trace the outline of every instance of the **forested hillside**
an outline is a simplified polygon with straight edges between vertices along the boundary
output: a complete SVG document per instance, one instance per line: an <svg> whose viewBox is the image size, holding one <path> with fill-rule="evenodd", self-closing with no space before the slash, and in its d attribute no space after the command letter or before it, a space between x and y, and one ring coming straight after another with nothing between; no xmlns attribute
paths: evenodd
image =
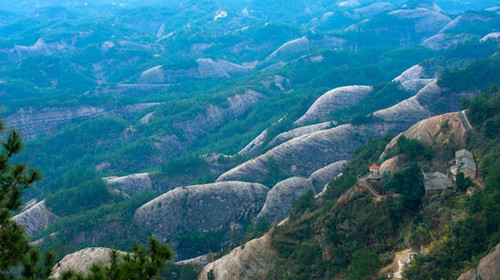
<svg viewBox="0 0 500 280"><path fill-rule="evenodd" d="M39 170L44 177L15 197L17 204L7 209L6 216L25 228L26 238L41 250L56 254L50 261L69 256L58 271L95 257L106 267L108 247L145 256L146 245L165 251L156 264L142 263L168 279L224 279L235 278L296 279L377 279L392 272L395 254L410 249L418 255L405 272L408 279L453 279L476 265L499 242L496 215L498 143L498 90L500 67L500 9L496 1L413 1L397 0L301 1L220 0L118 1L85 1L5 0L0 9L0 106L6 128L16 130L16 139L24 139L24 153L4 152L11 163L22 162ZM425 178L445 176L456 151L465 148L474 153L479 179L453 178L454 189L431 195L424 189ZM371 165L384 171L372 189L364 184ZM123 269L125 279L135 273L128 260L111 270ZM253 256L263 245L272 262L261 255ZM249 272L238 271L239 262L248 263ZM90 261L75 271L89 273ZM470 186L478 193L470 197L465 194ZM101 277L105 267L92 271ZM464 113L471 123L463 126ZM8 273L20 274L9 266Z"/></svg>

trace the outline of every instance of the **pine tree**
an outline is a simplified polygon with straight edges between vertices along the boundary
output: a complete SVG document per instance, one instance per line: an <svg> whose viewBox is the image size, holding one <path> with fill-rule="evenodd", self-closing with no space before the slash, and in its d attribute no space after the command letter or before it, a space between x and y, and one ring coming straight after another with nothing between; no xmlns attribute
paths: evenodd
<svg viewBox="0 0 500 280"><path fill-rule="evenodd" d="M54 262L54 256L49 253L45 254L44 260L40 260L40 255L37 249L29 245L29 241L25 235L22 227L13 221L11 219L14 213L20 210L22 203L21 199L23 191L33 186L33 184L41 179L40 173L35 170L30 168L25 164L12 162L14 156L22 152L24 148L20 133L14 130L7 133L5 127L4 123L0 121L0 139L2 139L0 147L0 279L16 279L20 276L24 279L48 279ZM22 267L18 267L21 263Z"/></svg>

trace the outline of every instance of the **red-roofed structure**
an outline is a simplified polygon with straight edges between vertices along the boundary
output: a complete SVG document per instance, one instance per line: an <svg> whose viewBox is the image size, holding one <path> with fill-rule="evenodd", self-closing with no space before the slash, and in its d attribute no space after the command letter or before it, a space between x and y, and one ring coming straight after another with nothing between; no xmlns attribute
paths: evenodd
<svg viewBox="0 0 500 280"><path fill-rule="evenodd" d="M373 172L378 172L380 168L380 166L378 166L378 165L374 163L375 164L372 164L369 168L370 171Z"/></svg>

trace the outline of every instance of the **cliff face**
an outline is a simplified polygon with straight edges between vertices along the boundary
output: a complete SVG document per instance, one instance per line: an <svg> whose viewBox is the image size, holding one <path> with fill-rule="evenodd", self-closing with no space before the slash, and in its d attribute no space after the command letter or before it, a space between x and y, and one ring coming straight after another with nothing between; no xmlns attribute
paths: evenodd
<svg viewBox="0 0 500 280"><path fill-rule="evenodd" d="M474 269L471 270L461 275L457 280L496 280L500 275L500 243L492 251L492 252L485 257L481 259L478 266Z"/></svg>
<svg viewBox="0 0 500 280"><path fill-rule="evenodd" d="M277 254L271 246L271 238L268 233L262 237L250 241L243 246L236 248L228 254L221 258L205 266L198 276L198 280L209 280L207 273L211 271L213 272L214 279L221 280L265 279L265 275L272 269L274 260Z"/></svg>
<svg viewBox="0 0 500 280"><path fill-rule="evenodd" d="M25 227L27 234L31 236L44 229L51 223L57 220L58 218L56 215L49 211L45 204L45 199L43 201L29 205L20 213L12 218L12 220Z"/></svg>
<svg viewBox="0 0 500 280"><path fill-rule="evenodd" d="M162 238L167 239L171 238L176 234L188 230L197 230L203 232L212 231L228 227L233 223L237 223L242 220L254 218L258 213L264 204L268 190L268 188L260 184L239 182L222 182L204 185L199 185L177 188L164 194L140 207L134 215L134 221L141 229L149 231Z"/></svg>
<svg viewBox="0 0 500 280"><path fill-rule="evenodd" d="M140 103L142 104L129 105L122 107L117 107L109 108L89 106L80 106L73 108L51 108L35 109L31 107L23 108L6 118L9 126L20 130L23 134L23 138L27 140L33 139L39 134L43 132L47 132L51 133L58 129L87 120L92 119L108 117L130 117L137 113L147 108L158 105L160 103Z"/></svg>

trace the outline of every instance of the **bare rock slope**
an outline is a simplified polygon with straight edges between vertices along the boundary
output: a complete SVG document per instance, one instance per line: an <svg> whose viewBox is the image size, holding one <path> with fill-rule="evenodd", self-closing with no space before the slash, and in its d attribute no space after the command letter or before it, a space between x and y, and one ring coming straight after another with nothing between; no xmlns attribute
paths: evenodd
<svg viewBox="0 0 500 280"><path fill-rule="evenodd" d="M388 14L393 16L400 20L409 20L414 22L414 32L422 34L429 34L436 33L449 23L451 20L449 17L438 12L433 11L423 8L417 8L413 9L402 9L393 11Z"/></svg>
<svg viewBox="0 0 500 280"><path fill-rule="evenodd" d="M278 223L285 219L291 211L294 201L298 199L309 190L316 192L310 180L300 177L292 177L276 184L269 192L267 196L266 201L258 216L266 217L270 221L274 223Z"/></svg>
<svg viewBox="0 0 500 280"><path fill-rule="evenodd" d="M436 143L445 144L452 140L455 143L460 146L465 146L465 138L467 130L460 116L460 112L447 113L449 114L440 115L420 121L401 134L391 140L391 141L386 147L384 151L381 155L382 159L395 146L399 138L403 135L408 138L412 139L416 139L427 145L432 145Z"/></svg>
<svg viewBox="0 0 500 280"><path fill-rule="evenodd" d="M289 214L293 207L293 203L297 200L309 190L310 190L315 194L322 192L326 184L342 172L343 168L347 161L340 161L331 164L313 173L310 178L307 179L302 177L292 177L277 183L269 192L267 195L266 201L258 216L263 216L273 223L279 223L285 219Z"/></svg>
<svg viewBox="0 0 500 280"><path fill-rule="evenodd" d="M414 96L386 109L378 111L372 114L377 118L377 122L356 126L348 124L315 132L294 138L273 148L265 153L238 166L222 174L216 181L224 181L239 180L245 178L251 181L257 181L265 176L268 172L271 159L275 162L283 173L293 176L308 177L314 172L334 162L349 159L355 149L365 143L369 137L382 137L388 134L395 134L400 133L419 121L436 115L433 105L440 100L450 104L445 110L458 110L458 104L454 104L453 100L459 99L466 94L450 94L445 97L441 95L442 90L435 80L423 88Z"/></svg>
<svg viewBox="0 0 500 280"><path fill-rule="evenodd" d="M310 39L304 36L305 37L298 38L285 43L268 56L267 59L278 59L283 58L287 56L304 52L309 50L313 48L321 48L337 50L343 49L346 43L346 40L342 38L328 36L318 39Z"/></svg>
<svg viewBox="0 0 500 280"><path fill-rule="evenodd" d="M223 257L207 265L203 269L198 275L198 280L207 280L209 279L207 274L212 271L215 280L234 280L257 279L265 279L266 273L272 269L273 265L273 261L277 255L276 251L271 247L271 237L267 234L263 236L263 237L249 241L244 247L238 247Z"/></svg>
<svg viewBox="0 0 500 280"><path fill-rule="evenodd" d="M183 130L186 135L191 141L221 125L227 120L236 118L242 115L254 106L254 105L266 97L259 92L248 89L244 93L232 95L226 99L226 107L222 107L218 105L211 105L203 112L198 114L195 118L174 124L176 128Z"/></svg>
<svg viewBox="0 0 500 280"><path fill-rule="evenodd" d="M475 268L461 275L457 280L497 280L500 274L500 243L492 251L492 252L485 257L480 260L479 265Z"/></svg>
<svg viewBox="0 0 500 280"><path fill-rule="evenodd" d="M32 204L24 209L22 212L12 218L16 222L21 225L24 226L28 235L33 235L40 231L44 229L52 222L56 221L59 218L54 214L47 208L45 204L45 200L37 203Z"/></svg>
<svg viewBox="0 0 500 280"><path fill-rule="evenodd" d="M409 91L415 91L420 89L424 86L428 84L434 80L432 79L424 78L426 73L426 69L420 65L414 65L392 81L399 82L403 88Z"/></svg>
<svg viewBox="0 0 500 280"><path fill-rule="evenodd" d="M68 270L72 270L76 272L81 273L85 275L89 273L92 266L94 264L108 265L110 262L110 254L112 250L108 248L96 247L91 248L87 248L65 256L65 257L54 266L52 276L55 279L59 278L64 271ZM120 255L121 254L125 254L127 253L118 251Z"/></svg>
<svg viewBox="0 0 500 280"><path fill-rule="evenodd" d="M330 114L335 111L357 103L367 95L374 90L369 86L346 86L342 87L336 88L324 94L316 100L304 115L294 123L298 125L318 120L322 121L326 121Z"/></svg>
<svg viewBox="0 0 500 280"><path fill-rule="evenodd" d="M7 121L10 127L19 129L23 134L23 138L29 140L34 138L39 134L43 132L53 132L57 129L70 125L74 123L78 123L86 120L107 117L130 117L143 110L159 104L160 103L142 103L129 106L109 108L89 106L80 106L73 108L49 108L37 109L30 107L21 109L7 117Z"/></svg>
<svg viewBox="0 0 500 280"><path fill-rule="evenodd" d="M392 126L384 123L374 123L367 125L353 126L349 124L336 127L301 136L288 141L270 150L264 154L248 161L222 174L217 180L219 182L224 181L239 180L245 178L251 181L257 181L265 176L268 172L271 159L276 163L283 173L294 176L308 177L314 172L334 162L349 159L353 151L363 144L371 137L380 137L389 133L394 133Z"/></svg>
<svg viewBox="0 0 500 280"><path fill-rule="evenodd" d="M298 137L315 132L325 129L330 128L334 126L334 123L330 122L324 122L322 123L300 127L281 133L271 140L268 145L271 146L287 141L294 138Z"/></svg>
<svg viewBox="0 0 500 280"><path fill-rule="evenodd" d="M126 194L131 195L153 190L153 185L150 177L150 173L139 173L120 177L115 176L105 177L103 179L107 184L118 188L126 193Z"/></svg>
<svg viewBox="0 0 500 280"><path fill-rule="evenodd" d="M323 191L327 183L328 183L343 171L344 167L347 163L347 160L342 160L330 164L312 173L309 179L313 185L317 193L319 193Z"/></svg>
<svg viewBox="0 0 500 280"><path fill-rule="evenodd" d="M221 182L204 185L196 185L178 188L170 191L145 204L135 211L134 220L139 227L167 240L178 233L188 230L210 231L227 227L242 220L254 218L258 213L264 204L268 190L268 188L260 184L240 182Z"/></svg>
<svg viewBox="0 0 500 280"><path fill-rule="evenodd" d="M248 73L253 68L250 66L244 66L236 64L220 59L212 59L200 58L192 65L190 65L184 69L168 69L167 67L160 65L149 69L143 72L138 79L138 83L143 84L157 84L174 83L186 79L216 79L233 77Z"/></svg>

